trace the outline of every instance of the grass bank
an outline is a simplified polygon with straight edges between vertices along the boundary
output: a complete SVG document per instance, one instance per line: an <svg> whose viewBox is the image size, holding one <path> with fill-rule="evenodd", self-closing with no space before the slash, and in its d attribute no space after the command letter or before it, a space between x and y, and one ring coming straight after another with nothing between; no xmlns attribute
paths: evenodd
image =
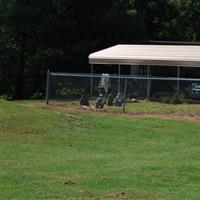
<svg viewBox="0 0 200 200"><path fill-rule="evenodd" d="M195 200L199 199L200 193L200 161L199 157L200 153L200 124L182 121L158 119L142 119L132 118L128 116L108 115L96 113L86 113L75 110L66 111L37 108L17 103L0 100L0 117L1 143L0 147L1 165L1 199L121 199L176 199L191 199Z"/></svg>

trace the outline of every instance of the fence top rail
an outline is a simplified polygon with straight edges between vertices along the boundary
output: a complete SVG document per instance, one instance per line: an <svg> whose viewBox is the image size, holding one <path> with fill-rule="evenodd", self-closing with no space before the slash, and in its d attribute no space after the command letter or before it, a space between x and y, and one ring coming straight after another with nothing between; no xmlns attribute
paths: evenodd
<svg viewBox="0 0 200 200"><path fill-rule="evenodd" d="M176 77L167 77L151 76L141 76L125 75L113 75L113 74L109 76L110 78L121 79L132 79L149 80L167 80L178 81L176 80L183 81L200 81L200 78L192 78ZM74 77L97 78L102 78L102 74L97 74L81 73L64 73L54 72L50 72L50 76L59 76Z"/></svg>

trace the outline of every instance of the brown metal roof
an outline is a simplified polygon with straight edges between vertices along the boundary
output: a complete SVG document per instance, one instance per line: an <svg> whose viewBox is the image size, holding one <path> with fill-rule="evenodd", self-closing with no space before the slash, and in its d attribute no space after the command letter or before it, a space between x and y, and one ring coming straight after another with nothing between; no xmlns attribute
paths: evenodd
<svg viewBox="0 0 200 200"><path fill-rule="evenodd" d="M179 66L196 67L200 67L200 45L195 46L191 45L162 45L118 45L93 53L89 55L89 64L110 64L133 65L149 65L170 66Z"/></svg>

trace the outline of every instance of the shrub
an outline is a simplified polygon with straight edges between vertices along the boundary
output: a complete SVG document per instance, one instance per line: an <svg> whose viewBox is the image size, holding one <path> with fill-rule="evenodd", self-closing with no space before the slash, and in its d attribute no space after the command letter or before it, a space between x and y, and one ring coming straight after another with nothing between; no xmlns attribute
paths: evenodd
<svg viewBox="0 0 200 200"><path fill-rule="evenodd" d="M78 88L68 88L64 87L61 89L56 90L56 96L59 97L63 98L70 97L79 97L80 95L85 93L86 92L84 88L76 89Z"/></svg>
<svg viewBox="0 0 200 200"><path fill-rule="evenodd" d="M176 94L173 96L172 97L170 101L171 104L181 104L183 102L183 98L182 100L181 95L177 94Z"/></svg>
<svg viewBox="0 0 200 200"><path fill-rule="evenodd" d="M38 90L38 91L31 96L30 99L35 100L39 100L44 98L44 94Z"/></svg>
<svg viewBox="0 0 200 200"><path fill-rule="evenodd" d="M170 103L171 99L169 95L168 97L162 97L160 100L161 103Z"/></svg>

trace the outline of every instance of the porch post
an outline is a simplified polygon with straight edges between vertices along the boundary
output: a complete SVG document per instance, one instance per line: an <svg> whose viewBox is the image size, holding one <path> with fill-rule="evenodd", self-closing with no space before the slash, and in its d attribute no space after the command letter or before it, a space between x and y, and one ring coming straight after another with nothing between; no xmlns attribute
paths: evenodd
<svg viewBox="0 0 200 200"><path fill-rule="evenodd" d="M150 77L150 67L148 64L147 73L147 99L151 98L150 97L150 92L151 84L151 80L149 79Z"/></svg>
<svg viewBox="0 0 200 200"><path fill-rule="evenodd" d="M177 94L179 94L180 88L180 67L178 65L177 70Z"/></svg>
<svg viewBox="0 0 200 200"><path fill-rule="evenodd" d="M120 77L121 75L121 65L118 65L118 93L120 93L121 83Z"/></svg>
<svg viewBox="0 0 200 200"><path fill-rule="evenodd" d="M91 64L91 74L90 87L90 96L92 99L93 91L93 64Z"/></svg>

